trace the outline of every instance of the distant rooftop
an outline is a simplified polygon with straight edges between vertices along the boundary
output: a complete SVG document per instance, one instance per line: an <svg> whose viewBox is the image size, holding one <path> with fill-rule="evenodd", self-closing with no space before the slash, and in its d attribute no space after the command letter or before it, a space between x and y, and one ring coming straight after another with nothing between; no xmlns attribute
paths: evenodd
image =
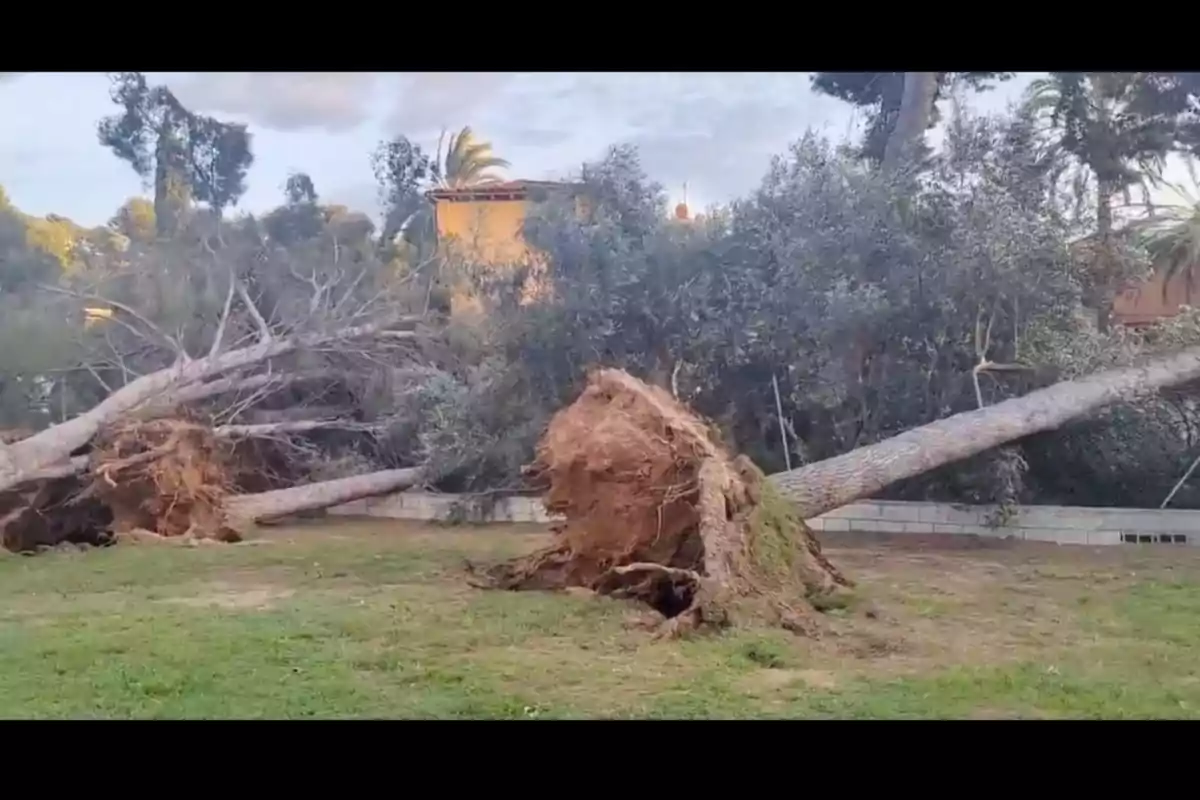
<svg viewBox="0 0 1200 800"><path fill-rule="evenodd" d="M523 200L539 190L548 191L577 188L579 184L556 181L522 180L504 181L458 188L439 188L427 192L426 197L432 200L443 200L455 202L493 200Z"/></svg>

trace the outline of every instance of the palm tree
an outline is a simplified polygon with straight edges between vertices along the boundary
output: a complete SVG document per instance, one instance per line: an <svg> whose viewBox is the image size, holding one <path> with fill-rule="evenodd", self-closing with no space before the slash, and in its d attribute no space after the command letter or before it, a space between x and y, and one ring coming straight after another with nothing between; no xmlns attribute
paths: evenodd
<svg viewBox="0 0 1200 800"><path fill-rule="evenodd" d="M1149 216L1131 223L1127 228L1148 253L1154 269L1163 276L1163 295L1167 294L1167 288L1173 280L1183 277L1189 299L1195 287L1196 268L1200 263L1200 196L1180 187L1172 187L1184 202L1178 204L1153 206Z"/></svg>
<svg viewBox="0 0 1200 800"><path fill-rule="evenodd" d="M1180 113L1162 102L1156 75L1149 73L1109 73L1057 72L1031 83L1026 95L1025 111L1042 124L1042 132L1051 138L1052 149L1070 156L1075 164L1073 188L1078 206L1090 195L1096 203L1096 250L1091 265L1091 285L1084 303L1095 310L1100 328L1107 328L1118 285L1127 277L1129 263L1112 237L1114 231L1113 200L1120 194L1128 204L1131 187L1140 186L1149 205L1149 188L1161 185L1167 156L1177 149Z"/></svg>
<svg viewBox="0 0 1200 800"><path fill-rule="evenodd" d="M434 172L439 188L458 189L499 183L504 179L491 170L510 167L509 161L493 155L491 143L477 139L470 126L464 126L459 132L448 136L444 130L438 141ZM427 260L435 245L437 237L432 205L424 203L400 226L401 236L413 262L418 263Z"/></svg>
<svg viewBox="0 0 1200 800"><path fill-rule="evenodd" d="M1175 149L1176 114L1154 113L1147 102L1153 95L1152 76L1147 73L1121 73L1051 73L1049 77L1032 81L1025 100L1027 110L1045 123L1044 131L1052 135L1057 148L1072 155L1078 167L1073 183L1078 197L1093 193L1097 208L1097 234L1106 241L1114 229L1112 202L1120 194L1128 204L1130 188L1138 186L1148 195L1149 187L1160 185L1167 155Z"/></svg>
<svg viewBox="0 0 1200 800"><path fill-rule="evenodd" d="M502 178L490 170L509 168L510 164L507 160L494 156L491 143L477 139L469 126L465 126L456 134L451 134L447 142L445 130L439 140L436 158L440 173L440 184L444 187L453 189L501 182ZM446 146L443 156L443 142Z"/></svg>

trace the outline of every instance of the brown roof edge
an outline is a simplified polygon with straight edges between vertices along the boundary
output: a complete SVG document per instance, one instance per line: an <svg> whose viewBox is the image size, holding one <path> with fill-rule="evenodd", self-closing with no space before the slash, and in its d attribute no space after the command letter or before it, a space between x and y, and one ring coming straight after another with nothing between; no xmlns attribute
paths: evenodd
<svg viewBox="0 0 1200 800"><path fill-rule="evenodd" d="M451 200L465 200L503 195L512 196L513 199L522 199L528 196L531 190L539 189L567 189L578 188L581 184L569 182L528 180L517 180L459 188L441 188L430 190L424 194L430 200L446 199Z"/></svg>

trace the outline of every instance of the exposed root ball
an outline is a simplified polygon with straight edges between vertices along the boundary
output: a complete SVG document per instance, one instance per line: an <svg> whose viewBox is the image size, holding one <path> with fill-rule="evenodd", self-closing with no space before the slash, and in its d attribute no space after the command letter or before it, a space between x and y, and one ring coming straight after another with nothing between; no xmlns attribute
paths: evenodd
<svg viewBox="0 0 1200 800"><path fill-rule="evenodd" d="M732 458L717 442L707 425L664 392L620 370L594 371L582 396L552 419L526 472L550 483L544 503L548 512L565 516L565 522L555 528L560 541L554 546L490 568L472 577L475 585L508 589L560 589L576 585L609 595L641 599L669 618L664 633L677 634L700 625L724 625L737 613L766 613L790 629L816 634L811 609L829 607L831 596L852 584L825 559L807 526L765 483L761 472L745 457Z"/></svg>
<svg viewBox="0 0 1200 800"><path fill-rule="evenodd" d="M96 438L90 464L91 492L112 511L113 529L117 534L139 529L170 537L182 536L237 541L241 536L226 524L221 505L231 486L228 445L216 438L209 427L179 420L160 419L146 422L128 421L106 428Z"/></svg>
<svg viewBox="0 0 1200 800"><path fill-rule="evenodd" d="M31 552L53 547L66 543L82 545L102 546L111 543L109 531L111 515L106 507L95 499L81 495L82 485L78 477L71 476L59 479L40 481L0 495L0 536L5 549L15 552Z"/></svg>

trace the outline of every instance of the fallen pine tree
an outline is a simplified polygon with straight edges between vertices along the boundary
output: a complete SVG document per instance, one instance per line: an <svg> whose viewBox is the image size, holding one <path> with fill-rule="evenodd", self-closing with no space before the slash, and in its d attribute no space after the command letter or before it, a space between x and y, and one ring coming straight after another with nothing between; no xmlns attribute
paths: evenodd
<svg viewBox="0 0 1200 800"><path fill-rule="evenodd" d="M1053 428L1114 402L1200 378L1200 348L1193 348L1137 366L1111 370L1058 384L990 407L949 417L870 446L766 479L748 459L727 453L707 426L664 391L614 369L594 372L580 398L552 419L527 472L547 482L546 510L565 517L553 546L483 570L472 568L472 583L480 587L519 590L582 587L608 595L639 598L663 614L665 634L729 622L731 611L762 610L793 630L815 631L811 610L840 604L836 596L852 583L821 555L820 547L804 520L870 495L893 483L1037 432Z"/></svg>
<svg viewBox="0 0 1200 800"><path fill-rule="evenodd" d="M292 487L290 494L238 493L229 448L216 443L233 440L285 440L322 430L364 431L370 427L346 418L328 418L330 407L317 407L323 419L310 419L302 407L293 407L276 422L210 424L215 418L231 419L271 394L328 373L302 367L311 353L355 354L420 342L423 337L414 327L420 318L388 312L363 325L316 325L320 330L282 335L272 331L247 297L243 299L257 323L257 341L247 346L223 349L224 335L238 284L232 281L220 322L205 357L193 358L176 342L131 308L115 304L170 344L175 354L171 366L129 380L88 411L38 432L7 432L0 444L0 535L9 550L29 550L66 541L101 543L115 532L140 529L168 536L189 535L227 540L257 518L295 513L410 485L416 473L410 470L347 478L328 488L321 482ZM197 415L188 410L228 395L227 399ZM227 514L222 504L231 496L239 496L236 514Z"/></svg>
<svg viewBox="0 0 1200 800"><path fill-rule="evenodd" d="M309 334L277 339L266 335L254 345L225 352L217 352L200 359L181 358L174 366L138 378L117 390L95 407L67 421L54 425L19 441L0 446L0 493L30 481L40 479L50 470L63 468L77 451L86 446L101 428L145 404L170 405L172 393L193 390L190 399L200 399L205 394L195 391L196 387L230 372L247 368L296 351L323 347L335 342L367 338L386 333L392 338L399 336L416 337L414 332L389 330L395 325L416 320L397 316L369 324L338 329L330 333ZM218 390L226 391L237 386L236 381L222 386Z"/></svg>
<svg viewBox="0 0 1200 800"><path fill-rule="evenodd" d="M1200 348L1190 348L1137 365L1112 369L1065 381L981 409L960 413L898 434L881 442L831 458L771 476L770 480L807 520L876 493L887 486L1036 433L1053 429L1119 401L1127 401L1200 378Z"/></svg>
<svg viewBox="0 0 1200 800"><path fill-rule="evenodd" d="M229 431L186 420L160 419L148 421L130 420L107 426L98 433L80 471L27 485L25 490L7 494L7 507L0 507L0 533L7 550L29 551L66 542L99 545L127 535L150 535L173 538L239 541L257 522L328 507L363 497L409 488L420 479L421 470L413 468L383 471L258 493L240 494L236 487L234 451L228 444Z"/></svg>

